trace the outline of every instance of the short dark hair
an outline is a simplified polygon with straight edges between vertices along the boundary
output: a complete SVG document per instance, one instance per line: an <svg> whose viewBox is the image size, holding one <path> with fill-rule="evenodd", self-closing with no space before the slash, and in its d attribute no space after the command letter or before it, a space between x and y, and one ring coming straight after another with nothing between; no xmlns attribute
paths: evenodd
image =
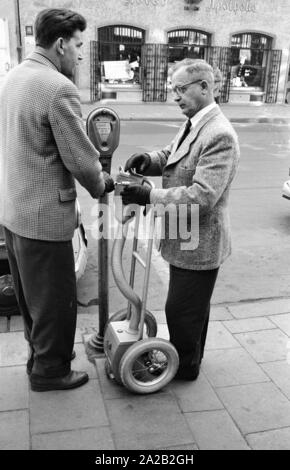
<svg viewBox="0 0 290 470"><path fill-rule="evenodd" d="M35 22L35 35L36 45L45 48L50 47L60 36L67 40L71 38L76 30L84 31L87 25L84 17L80 14L68 9L45 9L38 13Z"/></svg>

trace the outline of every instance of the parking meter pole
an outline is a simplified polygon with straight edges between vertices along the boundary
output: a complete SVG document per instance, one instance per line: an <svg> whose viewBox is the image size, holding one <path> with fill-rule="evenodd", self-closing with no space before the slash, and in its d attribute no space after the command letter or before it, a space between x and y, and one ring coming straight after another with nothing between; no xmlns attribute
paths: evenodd
<svg viewBox="0 0 290 470"><path fill-rule="evenodd" d="M92 336L89 342L89 344L99 352L104 352L104 345L103 343L105 326L108 320L108 310L109 306L108 297L108 240L105 235L108 234L108 225L107 210L105 214L101 213L100 214L103 218L103 228L102 232L104 235L99 238L98 243L98 265L99 269L98 284L99 315L99 329L98 333ZM99 201L101 205L108 205L108 196L105 192L105 195L100 197Z"/></svg>
<svg viewBox="0 0 290 470"><path fill-rule="evenodd" d="M93 144L100 154L100 162L104 171L110 174L111 170L111 162L114 150L118 147L119 143L120 129L120 121L118 116L113 109L102 107L98 107L90 113L87 119L87 133ZM106 209L104 214L100 209L100 217L102 217L103 226L102 235L98 241L98 269L99 273L98 280L98 294L99 316L99 329L98 333L92 336L89 342L90 346L100 352L104 351L103 343L105 326L108 320L108 312L109 308L108 301L108 234L109 227L108 212ZM108 204L108 196L106 193L98 199L101 207L105 208Z"/></svg>

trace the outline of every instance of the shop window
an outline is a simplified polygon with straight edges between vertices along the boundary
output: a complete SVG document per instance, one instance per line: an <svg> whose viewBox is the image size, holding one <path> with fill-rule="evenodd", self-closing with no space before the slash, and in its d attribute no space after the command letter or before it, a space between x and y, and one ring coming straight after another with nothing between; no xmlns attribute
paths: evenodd
<svg viewBox="0 0 290 470"><path fill-rule="evenodd" d="M258 33L244 33L232 36L231 47L232 47L231 62L231 85L235 87L256 87L260 89L264 89L269 52L272 47L272 38Z"/></svg>
<svg viewBox="0 0 290 470"><path fill-rule="evenodd" d="M211 35L203 31L196 30L192 29L180 29L168 32L169 58L168 56L169 67L176 62L184 59L185 58L194 58L207 59L207 52L211 42Z"/></svg>
<svg viewBox="0 0 290 470"><path fill-rule="evenodd" d="M98 33L100 58L102 69L102 77L104 82L114 84L129 84L140 83L140 71L141 49L145 41L145 31L138 28L122 25L115 25L99 28Z"/></svg>

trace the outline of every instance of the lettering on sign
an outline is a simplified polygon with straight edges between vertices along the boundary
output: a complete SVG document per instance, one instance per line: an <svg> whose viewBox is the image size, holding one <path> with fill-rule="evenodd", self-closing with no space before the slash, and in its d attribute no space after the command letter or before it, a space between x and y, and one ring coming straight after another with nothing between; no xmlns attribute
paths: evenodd
<svg viewBox="0 0 290 470"><path fill-rule="evenodd" d="M209 12L214 11L217 13L221 11L226 11L231 12L235 14L240 13L257 13L256 3L251 0L209 0L209 5L206 10Z"/></svg>
<svg viewBox="0 0 290 470"><path fill-rule="evenodd" d="M203 0L184 0L185 5L184 8L185 11L197 11L199 10L199 6L196 6Z"/></svg>
<svg viewBox="0 0 290 470"><path fill-rule="evenodd" d="M123 0L124 7L125 6L137 5L154 6L166 6L168 2L168 0Z"/></svg>

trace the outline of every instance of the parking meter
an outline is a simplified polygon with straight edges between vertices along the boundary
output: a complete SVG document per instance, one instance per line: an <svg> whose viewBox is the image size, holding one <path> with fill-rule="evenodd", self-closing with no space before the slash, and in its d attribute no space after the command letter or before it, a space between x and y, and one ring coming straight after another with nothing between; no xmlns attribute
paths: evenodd
<svg viewBox="0 0 290 470"><path fill-rule="evenodd" d="M92 111L87 118L87 133L90 139L100 154L100 161L104 171L110 174L111 170L111 161L113 153L119 144L120 130L120 120L117 114L110 108L101 107Z"/></svg>
<svg viewBox="0 0 290 470"><path fill-rule="evenodd" d="M91 141L100 154L100 162L104 171L110 174L111 170L111 162L113 153L119 144L120 130L120 120L117 114L111 108L99 107L91 112L88 117L86 125L87 133ZM104 351L103 345L104 331L108 318L108 240L103 236L98 239L98 270L99 274L98 283L99 326L99 332L90 339L89 344L95 349L100 352ZM103 216L103 233L108 233L108 211L104 214L100 212L100 216ZM106 193L99 198L100 204L108 205L108 194Z"/></svg>

